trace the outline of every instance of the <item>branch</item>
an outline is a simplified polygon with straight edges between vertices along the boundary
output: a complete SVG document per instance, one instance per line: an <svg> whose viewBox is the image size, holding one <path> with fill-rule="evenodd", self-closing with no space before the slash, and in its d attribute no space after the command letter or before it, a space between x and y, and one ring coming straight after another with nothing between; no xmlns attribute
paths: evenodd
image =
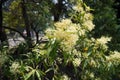
<svg viewBox="0 0 120 80"><path fill-rule="evenodd" d="M26 35L25 37L21 32L16 29L10 27L4 26L2 26L6 29L8 29L18 33L25 39L26 39Z"/></svg>

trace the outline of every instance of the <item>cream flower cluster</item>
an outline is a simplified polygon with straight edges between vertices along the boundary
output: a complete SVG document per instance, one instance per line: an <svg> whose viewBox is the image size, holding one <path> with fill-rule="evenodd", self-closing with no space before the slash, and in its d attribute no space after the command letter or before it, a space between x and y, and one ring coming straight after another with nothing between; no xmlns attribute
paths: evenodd
<svg viewBox="0 0 120 80"><path fill-rule="evenodd" d="M73 9L76 11L80 12L84 11L83 6L82 8L82 4L78 4L78 5L73 6Z"/></svg>
<svg viewBox="0 0 120 80"><path fill-rule="evenodd" d="M96 47L100 47L105 50L109 49L108 48L107 44L110 40L111 42L111 37L107 37L103 36L102 37L95 40L95 43Z"/></svg>
<svg viewBox="0 0 120 80"><path fill-rule="evenodd" d="M80 66L81 62L81 59L79 58L74 58L73 62L72 60L74 66L76 67Z"/></svg>
<svg viewBox="0 0 120 80"><path fill-rule="evenodd" d="M65 74L63 75L62 75L60 80L70 80L70 78Z"/></svg>
<svg viewBox="0 0 120 80"><path fill-rule="evenodd" d="M83 25L86 29L90 31L94 29L94 25L95 26L91 20L88 20L84 22Z"/></svg>
<svg viewBox="0 0 120 80"><path fill-rule="evenodd" d="M104 45L110 41L111 41L111 37L106 37L102 36L102 37L97 39L97 41L96 39L97 43Z"/></svg>
<svg viewBox="0 0 120 80"><path fill-rule="evenodd" d="M59 22L57 22L53 25L55 25L55 29L50 29L46 30L46 34L48 38L54 38L59 41L60 41L60 45L63 50L65 51L69 51L73 49L75 45L77 40L78 40L78 35L79 25L75 24L72 23L70 19L64 19Z"/></svg>
<svg viewBox="0 0 120 80"><path fill-rule="evenodd" d="M120 52L116 51L114 51L112 55L111 53L111 55L106 57L107 60L110 61L116 61L120 62Z"/></svg>
<svg viewBox="0 0 120 80"><path fill-rule="evenodd" d="M72 8L74 9L76 13L75 15L75 17L78 12L78 14L80 13L79 17L78 15L77 18L81 18L77 20L81 20L80 22L78 21L80 23L76 24L72 23L73 22L69 19L63 19L60 21L55 23L54 26L55 26L54 29L50 29L50 28L46 30L46 35L49 39L53 39L54 38L58 41L60 41L60 46L63 50L67 52L73 50L75 45L76 45L76 42L80 36L82 36L86 35L86 32L91 31L94 27L94 25L92 21L93 20L93 16L92 16L90 12L89 14L89 7L85 6L87 9L87 10L83 8L83 4L81 3L80 3L76 5Z"/></svg>
<svg viewBox="0 0 120 80"><path fill-rule="evenodd" d="M84 9L82 4L80 3L77 4L77 5L73 7L73 10L77 11L77 14L79 11L80 15L79 18L80 16L80 20L82 20L80 24L83 25L80 27L82 27L86 30L90 31L93 30L95 25L94 25L92 21L93 21L93 16L89 11L91 10L90 7L89 7L86 5L84 5L85 9Z"/></svg>
<svg viewBox="0 0 120 80"><path fill-rule="evenodd" d="M10 68L10 71L15 74L19 72L18 68L19 69L20 68L20 64L17 62L13 62Z"/></svg>
<svg viewBox="0 0 120 80"><path fill-rule="evenodd" d="M86 30L90 31L94 29L95 25L93 23L93 15L92 14L88 12L84 12L83 18L83 22L82 25Z"/></svg>

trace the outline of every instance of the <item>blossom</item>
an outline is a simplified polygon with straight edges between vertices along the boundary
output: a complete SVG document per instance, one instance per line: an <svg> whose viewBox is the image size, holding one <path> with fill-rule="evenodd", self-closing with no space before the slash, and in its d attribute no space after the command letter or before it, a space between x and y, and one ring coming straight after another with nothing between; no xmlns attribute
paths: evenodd
<svg viewBox="0 0 120 80"><path fill-rule="evenodd" d="M54 30L52 28L48 28L45 32L46 33L46 37L50 38L54 38L53 37Z"/></svg>
<svg viewBox="0 0 120 80"><path fill-rule="evenodd" d="M94 78L94 73L93 72L89 74L90 78Z"/></svg>
<svg viewBox="0 0 120 80"><path fill-rule="evenodd" d="M66 36L62 42L61 43L61 47L63 47L64 51L68 51L73 49L75 45L77 40L78 40L78 35L74 34L70 34L66 35Z"/></svg>
<svg viewBox="0 0 120 80"><path fill-rule="evenodd" d="M79 35L80 36L85 35L85 30L84 29L80 29L78 33Z"/></svg>
<svg viewBox="0 0 120 80"><path fill-rule="evenodd" d="M70 80L70 78L65 74L63 75L62 76L60 80Z"/></svg>
<svg viewBox="0 0 120 80"><path fill-rule="evenodd" d="M59 41L60 41L60 47L65 51L69 51L73 49L76 44L77 39L78 41L79 36L78 35L79 25L75 24L72 23L70 19L64 19L59 22L56 22L55 25L55 29L50 29L46 30L46 36L48 36L48 38L52 38L50 39L54 38Z"/></svg>
<svg viewBox="0 0 120 80"><path fill-rule="evenodd" d="M95 27L93 26L95 26L91 20L88 20L86 21L82 24L85 28L86 29L90 31Z"/></svg>
<svg viewBox="0 0 120 80"><path fill-rule="evenodd" d="M71 20L69 19L64 19L59 22L57 22L54 24L57 30L66 30L69 26L71 24Z"/></svg>
<svg viewBox="0 0 120 80"><path fill-rule="evenodd" d="M91 10L89 6L86 6L86 11L90 11Z"/></svg>
<svg viewBox="0 0 120 80"><path fill-rule="evenodd" d="M20 68L20 64L17 62L13 62L10 68L10 71L13 73L17 73L19 68Z"/></svg>
<svg viewBox="0 0 120 80"><path fill-rule="evenodd" d="M84 15L84 19L87 20L92 20L93 18L92 14L90 13L85 13Z"/></svg>
<svg viewBox="0 0 120 80"><path fill-rule="evenodd" d="M97 41L96 39L97 43L104 45L105 44L109 42L107 41L111 41L111 37L106 37L102 36L102 37L97 39Z"/></svg>
<svg viewBox="0 0 120 80"><path fill-rule="evenodd" d="M75 33L78 32L79 26L81 25L76 24L73 24L69 25L69 26L66 30L66 32L71 32Z"/></svg>
<svg viewBox="0 0 120 80"><path fill-rule="evenodd" d="M80 58L75 58L73 61L73 65L76 67L78 67L79 66L81 62Z"/></svg>
<svg viewBox="0 0 120 80"><path fill-rule="evenodd" d="M106 56L107 60L109 61L113 61L117 60L118 61L119 60L120 62L120 53L118 51L114 51L113 54L109 55L111 56Z"/></svg>
<svg viewBox="0 0 120 80"><path fill-rule="evenodd" d="M80 12L84 11L84 10L81 4L78 5L74 6L73 5L73 10Z"/></svg>

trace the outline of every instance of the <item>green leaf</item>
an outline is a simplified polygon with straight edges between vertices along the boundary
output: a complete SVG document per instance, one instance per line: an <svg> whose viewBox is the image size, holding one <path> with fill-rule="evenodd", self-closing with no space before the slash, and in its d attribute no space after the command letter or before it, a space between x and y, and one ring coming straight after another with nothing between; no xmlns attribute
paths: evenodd
<svg viewBox="0 0 120 80"><path fill-rule="evenodd" d="M35 72L34 68L33 70L24 76L24 79L27 80L31 77L31 74L32 76Z"/></svg>
<svg viewBox="0 0 120 80"><path fill-rule="evenodd" d="M38 80L41 80L40 74L38 69L37 71L36 69L36 74L38 78Z"/></svg>
<svg viewBox="0 0 120 80"><path fill-rule="evenodd" d="M49 72L50 71L54 69L52 68L50 68L46 70L45 73Z"/></svg>
<svg viewBox="0 0 120 80"><path fill-rule="evenodd" d="M56 54L58 46L58 42L56 40L53 42L52 43L49 49L48 48L48 53L50 57L52 57L53 60L56 56Z"/></svg>
<svg viewBox="0 0 120 80"><path fill-rule="evenodd" d="M83 69L85 69L88 64L88 59L86 59L83 65Z"/></svg>

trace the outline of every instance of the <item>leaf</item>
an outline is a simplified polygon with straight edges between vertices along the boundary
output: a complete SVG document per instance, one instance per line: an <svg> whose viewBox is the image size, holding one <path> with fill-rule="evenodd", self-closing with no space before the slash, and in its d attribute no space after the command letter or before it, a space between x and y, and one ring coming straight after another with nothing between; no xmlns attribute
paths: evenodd
<svg viewBox="0 0 120 80"><path fill-rule="evenodd" d="M53 42L52 43L49 49L48 48L48 53L50 57L52 57L53 60L56 56L56 54L58 46L58 42L56 41L55 41Z"/></svg>
<svg viewBox="0 0 120 80"><path fill-rule="evenodd" d="M24 76L24 79L27 80L31 77L31 74L32 76L35 72L34 68L33 70Z"/></svg>
<svg viewBox="0 0 120 80"><path fill-rule="evenodd" d="M86 59L83 65L83 69L85 69L88 64L88 59Z"/></svg>
<svg viewBox="0 0 120 80"><path fill-rule="evenodd" d="M38 80L41 80L40 74L38 69L37 71L36 69L36 74L38 78Z"/></svg>
<svg viewBox="0 0 120 80"><path fill-rule="evenodd" d="M46 70L45 73L49 72L50 71L54 69L52 68L50 68Z"/></svg>

